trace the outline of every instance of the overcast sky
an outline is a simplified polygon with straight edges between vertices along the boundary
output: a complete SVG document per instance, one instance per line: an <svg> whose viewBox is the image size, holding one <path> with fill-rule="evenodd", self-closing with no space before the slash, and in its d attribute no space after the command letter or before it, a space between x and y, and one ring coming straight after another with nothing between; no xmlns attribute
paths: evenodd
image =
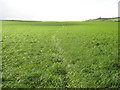
<svg viewBox="0 0 120 90"><path fill-rule="evenodd" d="M0 0L0 19L11 20L11 19L16 20L30 20L47 21L79 21L83 20L92 19L100 17L118 17L118 1L120 0Z"/></svg>

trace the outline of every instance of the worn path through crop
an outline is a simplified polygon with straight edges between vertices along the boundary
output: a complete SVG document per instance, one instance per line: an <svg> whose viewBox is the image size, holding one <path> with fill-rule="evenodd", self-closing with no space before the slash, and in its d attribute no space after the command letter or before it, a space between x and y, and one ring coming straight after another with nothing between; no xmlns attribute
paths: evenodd
<svg viewBox="0 0 120 90"><path fill-rule="evenodd" d="M56 58L53 65L56 64L58 65L58 69L60 68L62 70L58 70L59 74L60 73L62 72L62 74L61 74L63 77L63 83L62 81L63 87L67 87L67 80L66 73L67 75L66 66L65 62L67 61L65 55L64 54L65 52L62 47L61 44L60 40L62 39L58 38L58 36L62 29L64 29L64 26L62 26L57 30L56 31L52 36L52 38L51 36L53 43L53 47L55 48L52 48L56 51L52 53L54 54L52 54L54 58L55 57Z"/></svg>

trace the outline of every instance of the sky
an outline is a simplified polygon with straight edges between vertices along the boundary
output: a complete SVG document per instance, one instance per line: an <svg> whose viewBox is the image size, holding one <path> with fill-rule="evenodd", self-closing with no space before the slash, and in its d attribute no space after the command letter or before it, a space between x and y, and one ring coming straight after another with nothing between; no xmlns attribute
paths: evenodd
<svg viewBox="0 0 120 90"><path fill-rule="evenodd" d="M114 17L118 17L118 4L119 0L0 0L0 20L24 20L47 21L81 21L85 20L98 18L100 17L107 18Z"/></svg>

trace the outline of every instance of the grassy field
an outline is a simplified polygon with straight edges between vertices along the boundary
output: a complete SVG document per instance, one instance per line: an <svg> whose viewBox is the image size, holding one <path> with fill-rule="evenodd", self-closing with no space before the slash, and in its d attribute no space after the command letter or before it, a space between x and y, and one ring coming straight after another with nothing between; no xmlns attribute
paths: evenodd
<svg viewBox="0 0 120 90"><path fill-rule="evenodd" d="M119 75L120 73L117 71L120 69L120 65L118 61L118 22L31 22L9 21L3 21L3 37L2 35L3 40L2 51L3 55L2 59L3 71L3 88L117 88L120 86Z"/></svg>

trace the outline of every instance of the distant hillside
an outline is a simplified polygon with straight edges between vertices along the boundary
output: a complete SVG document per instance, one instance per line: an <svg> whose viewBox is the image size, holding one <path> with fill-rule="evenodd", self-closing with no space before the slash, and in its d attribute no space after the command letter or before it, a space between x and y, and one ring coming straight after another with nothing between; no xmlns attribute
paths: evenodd
<svg viewBox="0 0 120 90"><path fill-rule="evenodd" d="M119 22L120 21L120 17L117 17L113 18L100 18L87 20L88 21L108 21Z"/></svg>

